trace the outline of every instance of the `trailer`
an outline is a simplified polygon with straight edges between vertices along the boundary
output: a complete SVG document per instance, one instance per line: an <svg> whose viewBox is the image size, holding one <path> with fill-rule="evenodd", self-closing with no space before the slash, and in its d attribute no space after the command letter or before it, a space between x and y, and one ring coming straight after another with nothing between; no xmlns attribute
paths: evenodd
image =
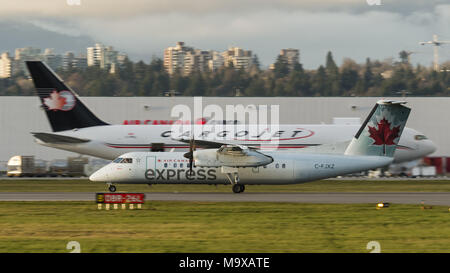
<svg viewBox="0 0 450 273"><path fill-rule="evenodd" d="M85 157L69 157L67 161L67 165L68 167L67 172L67 176L74 177L82 176L86 176L85 171L85 165L89 164L89 159Z"/></svg>
<svg viewBox="0 0 450 273"><path fill-rule="evenodd" d="M66 176L67 175L68 167L67 161L64 159L55 159L50 162L49 170L48 171L48 175L52 177L62 176Z"/></svg>
<svg viewBox="0 0 450 273"><path fill-rule="evenodd" d="M434 166L417 166L412 169L410 177L435 177L437 174L436 167Z"/></svg>

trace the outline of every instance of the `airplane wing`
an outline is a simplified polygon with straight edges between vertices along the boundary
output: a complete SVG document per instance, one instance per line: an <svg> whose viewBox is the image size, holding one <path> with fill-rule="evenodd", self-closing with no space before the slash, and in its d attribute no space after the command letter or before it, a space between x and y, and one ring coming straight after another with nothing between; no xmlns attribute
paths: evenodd
<svg viewBox="0 0 450 273"><path fill-rule="evenodd" d="M32 132L33 136L38 139L46 143L59 144L72 144L85 143L90 141L89 139L85 139L55 134L49 133L44 133Z"/></svg>
<svg viewBox="0 0 450 273"><path fill-rule="evenodd" d="M246 149L257 150L257 148L253 147L240 145L231 143L223 142L211 141L205 140L201 140L195 139L195 146L198 147L206 149L222 148L220 147L225 146L232 146L241 147L241 149ZM189 139L173 139L184 143L188 143L189 144L191 140Z"/></svg>
<svg viewBox="0 0 450 273"><path fill-rule="evenodd" d="M228 145L228 143L222 143L213 141L199 140L195 139L195 144L197 147L206 148L219 148L223 146L224 145ZM188 143L189 144L191 140L189 139L173 139L184 143Z"/></svg>

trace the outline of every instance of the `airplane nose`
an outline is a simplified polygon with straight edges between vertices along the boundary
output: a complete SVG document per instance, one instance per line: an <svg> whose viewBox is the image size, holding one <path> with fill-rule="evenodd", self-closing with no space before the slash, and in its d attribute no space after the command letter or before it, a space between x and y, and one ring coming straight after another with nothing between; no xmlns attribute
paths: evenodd
<svg viewBox="0 0 450 273"><path fill-rule="evenodd" d="M92 174L89 178L90 181L95 182L104 182L108 180L108 177L107 173L105 169L107 167L103 167Z"/></svg>
<svg viewBox="0 0 450 273"><path fill-rule="evenodd" d="M425 151L427 156L428 155L434 153L437 149L436 145L430 140L427 140L424 148L424 153Z"/></svg>

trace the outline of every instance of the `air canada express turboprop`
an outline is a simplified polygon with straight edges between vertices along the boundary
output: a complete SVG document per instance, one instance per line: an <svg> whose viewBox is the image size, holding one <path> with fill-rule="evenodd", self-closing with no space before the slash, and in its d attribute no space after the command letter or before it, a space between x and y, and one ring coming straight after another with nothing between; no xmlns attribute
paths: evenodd
<svg viewBox="0 0 450 273"><path fill-rule="evenodd" d="M269 125L193 125L197 127L186 126L180 131L174 132L174 125L111 125L101 120L84 105L74 91L67 86L45 63L38 61L28 61L26 63L42 105L45 111L53 132L32 132L38 144L50 147L111 160L126 152L169 151L186 151L190 146L178 140L192 136L197 140L197 146L204 148L216 148L221 147L213 142L222 142L254 148L266 147L286 151L300 151L304 148L325 144L349 142L358 130L359 125L326 125L322 124L310 125L278 125L275 129ZM397 151L394 156L394 162L403 162L418 159L436 151L435 145L422 134L410 128L405 128L405 132L399 142ZM346 145L332 148L337 153L344 152ZM201 140L210 140L202 143Z"/></svg>
<svg viewBox="0 0 450 273"><path fill-rule="evenodd" d="M240 145L217 143L222 146L217 149L211 149L195 150L195 140L190 140L190 151L186 153L174 152L133 152L122 155L90 176L91 181L108 183L110 192L116 190L115 184L119 183L140 184L232 184L234 193L244 192L245 185L256 184L290 184L301 183L383 167L392 163L394 153L410 112L410 109L402 105L404 102L383 100L378 102L342 154L284 152L279 150L267 152Z"/></svg>

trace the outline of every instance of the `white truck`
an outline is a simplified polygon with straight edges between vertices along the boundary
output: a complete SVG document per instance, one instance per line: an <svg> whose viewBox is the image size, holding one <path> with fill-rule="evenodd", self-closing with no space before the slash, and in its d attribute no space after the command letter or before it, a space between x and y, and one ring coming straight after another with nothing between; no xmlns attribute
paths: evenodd
<svg viewBox="0 0 450 273"><path fill-rule="evenodd" d="M411 169L411 176L414 177L435 177L437 174L436 167L434 166L418 166Z"/></svg>
<svg viewBox="0 0 450 273"><path fill-rule="evenodd" d="M34 156L14 156L9 159L9 160L7 164L7 176L10 177L34 176L35 163Z"/></svg>

